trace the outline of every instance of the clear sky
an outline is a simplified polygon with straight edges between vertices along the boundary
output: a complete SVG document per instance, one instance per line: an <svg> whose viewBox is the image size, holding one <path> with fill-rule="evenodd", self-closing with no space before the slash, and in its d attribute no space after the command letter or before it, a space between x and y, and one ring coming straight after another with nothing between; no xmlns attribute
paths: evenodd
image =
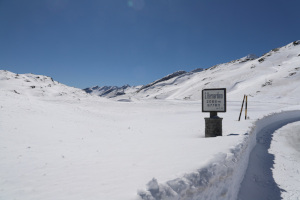
<svg viewBox="0 0 300 200"><path fill-rule="evenodd" d="M50 76L56 80L67 85L82 88L93 86L115 85L120 86L125 84L136 85L146 84L178 70L190 71L196 68L204 68L243 57L251 53L259 56L270 50L300 39L300 0L0 0L0 68L17 73L31 73Z"/></svg>

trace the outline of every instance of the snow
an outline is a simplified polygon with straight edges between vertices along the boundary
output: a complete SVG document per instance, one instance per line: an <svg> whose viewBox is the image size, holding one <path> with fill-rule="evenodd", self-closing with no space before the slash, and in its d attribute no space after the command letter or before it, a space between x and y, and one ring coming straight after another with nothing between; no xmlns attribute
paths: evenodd
<svg viewBox="0 0 300 200"><path fill-rule="evenodd" d="M299 188L300 182L300 164L299 160L300 156L300 122L296 122L287 125L278 130L274 133L270 148L269 153L274 154L275 158L274 163L274 168L272 169L274 178L276 182L282 190L282 199L300 199L300 192Z"/></svg>
<svg viewBox="0 0 300 200"><path fill-rule="evenodd" d="M275 169L273 171L278 171L276 167L274 167L274 155L269 153L270 145L272 141L272 137L275 131L285 125L300 120L300 111L288 111L266 117L258 121L255 126L255 130L253 135L255 136L254 147L250 155L248 167L243 181L241 184L241 186L238 199L242 200L259 199L281 199L281 193L283 190L278 185L274 179L272 171L273 168ZM282 145L281 148L285 148L286 145Z"/></svg>
<svg viewBox="0 0 300 200"><path fill-rule="evenodd" d="M90 95L79 89L66 86L46 76L29 74L21 74L0 70L0 199L44 200L61 199L67 200L96 199L118 200L165 199L226 199L249 199L251 194L267 196L271 193L278 199L297 199L299 195L299 123L288 124L300 120L299 76L300 46L292 43L262 57L264 61L260 63L257 59L240 62L225 63L204 71L184 74L155 84L146 90L130 93L110 99ZM223 120L223 137L204 138L204 117L208 117L210 113L201 113L201 90L209 87L227 87L227 112L218 114ZM248 94L248 118L237 122L244 93ZM267 166L258 164L263 160L268 160ZM273 186L269 187L268 178L271 178ZM255 190L261 182L262 189ZM257 176L262 179L252 179Z"/></svg>
<svg viewBox="0 0 300 200"><path fill-rule="evenodd" d="M121 87L115 86L104 86L102 87L96 86L89 88L84 89L87 93L91 93L91 94L103 97L111 98L116 97L122 95L126 93L131 93L136 91L143 86L133 86L125 85Z"/></svg>
<svg viewBox="0 0 300 200"><path fill-rule="evenodd" d="M171 75L147 85L137 90L125 91L125 94L115 98L118 99L129 99L148 100L152 99L169 100L192 100L197 101L201 100L201 90L204 88L222 88L226 87L227 91L232 94L228 97L232 100L240 99L245 93L259 101L267 95L267 100L271 96L272 102L275 98L277 102L286 103L292 100L300 103L299 99L297 95L300 89L295 82L300 81L299 65L300 59L299 53L300 51L300 45L296 45L290 44L272 51L257 59L253 55L250 59L248 56L231 62L217 65L203 71L197 72L180 73L180 75L173 77L175 73ZM270 90L271 85L278 87L278 90ZM288 99L286 98L288 93Z"/></svg>

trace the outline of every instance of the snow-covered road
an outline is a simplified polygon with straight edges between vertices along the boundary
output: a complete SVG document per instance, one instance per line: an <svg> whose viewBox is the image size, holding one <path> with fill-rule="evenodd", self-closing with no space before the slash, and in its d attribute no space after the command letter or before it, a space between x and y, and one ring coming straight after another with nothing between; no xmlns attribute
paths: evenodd
<svg viewBox="0 0 300 200"><path fill-rule="evenodd" d="M274 133L273 138L269 152L274 154L275 156L273 175L276 182L284 191L282 191L281 196L283 199L298 200L300 199L300 192L299 188L300 184L300 122L294 122L296 123L289 124L278 130Z"/></svg>
<svg viewBox="0 0 300 200"><path fill-rule="evenodd" d="M256 137L256 144L250 155L248 167L240 189L238 199L242 200L265 199L280 200L284 195L284 199L298 199L299 195L300 195L299 190L295 190L295 187L288 192L289 188L294 186L294 183L290 182L291 176L299 187L299 162L300 154L299 150L300 140L300 123L290 124L291 123L300 120L300 114L298 117L293 114L287 116L281 117L282 114L278 114L271 117L269 124L263 125L268 118L263 119L262 122L257 121L262 125L262 129L257 132ZM286 169L290 169L287 172Z"/></svg>

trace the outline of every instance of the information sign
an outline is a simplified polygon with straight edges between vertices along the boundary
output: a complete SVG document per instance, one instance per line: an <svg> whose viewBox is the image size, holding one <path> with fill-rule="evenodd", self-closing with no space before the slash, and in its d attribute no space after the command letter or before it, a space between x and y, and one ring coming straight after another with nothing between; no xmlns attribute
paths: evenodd
<svg viewBox="0 0 300 200"><path fill-rule="evenodd" d="M203 89L202 92L202 112L226 112L226 88L217 88L213 89Z"/></svg>

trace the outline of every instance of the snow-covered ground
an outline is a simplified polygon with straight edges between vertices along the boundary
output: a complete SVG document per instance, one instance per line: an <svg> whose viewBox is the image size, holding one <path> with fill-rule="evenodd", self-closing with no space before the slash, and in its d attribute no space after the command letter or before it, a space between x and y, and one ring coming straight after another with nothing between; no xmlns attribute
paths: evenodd
<svg viewBox="0 0 300 200"><path fill-rule="evenodd" d="M293 154L289 153L290 144L286 142L286 138L292 139L295 146L299 145L299 129L292 130L295 126L289 125L293 122L300 120L300 110L297 111L283 112L279 114L275 114L258 121L255 126L256 144L251 152L246 173L239 192L238 200L265 199L282 199L281 196L285 199L296 199L300 196L295 194L299 193L300 181L291 181L291 177L297 178L299 175L296 164L299 163L299 153L294 150ZM286 184L276 177L285 177ZM285 171L283 165L290 167L291 171ZM298 189L290 190L290 187ZM280 148L281 152L275 152L279 150ZM287 192L284 196L283 192ZM295 154L298 158L295 159ZM288 192L284 189L289 189ZM272 143L272 149L270 147Z"/></svg>
<svg viewBox="0 0 300 200"><path fill-rule="evenodd" d="M235 62L218 66L210 70L195 73L189 77L176 77L137 94L120 97L113 100L87 94L81 90L63 85L45 76L29 74L15 74L11 72L0 70L0 199L11 200L15 199L26 200L79 200L83 199L94 200L187 199L248 199L253 192L244 188L250 187L254 189L258 185L264 188L260 194L266 196L270 195L268 191L275 193L275 198L298 199L300 186L299 179L299 123L288 124L300 120L299 74L300 56L299 45L291 44L272 53L279 56L266 56L264 62L277 63L269 68L264 64L260 67L259 60L251 60L244 63ZM223 137L204 138L204 118L210 114L201 112L201 91L204 87L202 81L206 76L211 86L226 87L228 92L227 112L218 114L223 118ZM238 120L240 108L244 94L248 94L248 119ZM260 177L273 178L271 190L267 190L268 185L256 178L258 173ZM267 166L260 170L258 162L268 157ZM189 99L183 97L192 94ZM253 61L257 66L253 67ZM201 88L197 81L202 84ZM222 72L217 76L218 71Z"/></svg>
<svg viewBox="0 0 300 200"><path fill-rule="evenodd" d="M274 133L269 153L274 154L275 158L274 163L273 175L276 182L283 191L281 195L284 199L300 199L300 192L299 188L300 184L300 161L299 163L300 155L300 123L296 122L285 126Z"/></svg>

